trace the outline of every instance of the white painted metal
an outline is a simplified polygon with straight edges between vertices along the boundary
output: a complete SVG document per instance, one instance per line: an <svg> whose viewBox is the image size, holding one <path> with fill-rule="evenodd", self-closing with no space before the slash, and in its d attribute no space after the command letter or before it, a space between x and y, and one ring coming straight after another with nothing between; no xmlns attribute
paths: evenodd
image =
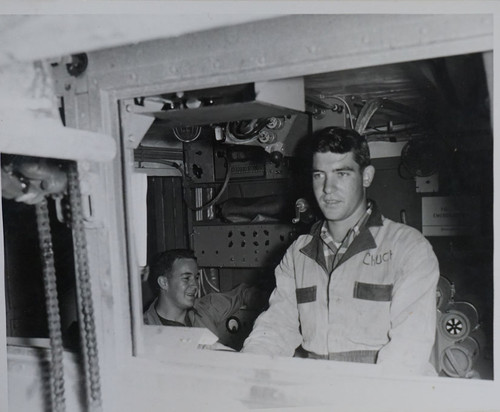
<svg viewBox="0 0 500 412"><path fill-rule="evenodd" d="M91 87L107 90L116 90L120 97L147 95L154 95L164 85L166 93L258 81L273 80L340 70L489 50L493 48L492 35L492 15L294 15L202 33L194 33L174 39L165 39L93 53L91 57L93 64Z"/></svg>
<svg viewBox="0 0 500 412"><path fill-rule="evenodd" d="M50 360L50 352L48 338L44 345L39 343L35 346L28 347L9 343L8 349L8 406L0 403L2 412L31 411L48 411L45 401L47 394L47 365ZM76 354L68 352L63 352L63 360L65 387L64 395L67 412L85 412L83 389L85 384L80 372L80 368ZM1 402L7 399L2 397ZM7 370L2 368L2 372Z"/></svg>
<svg viewBox="0 0 500 412"><path fill-rule="evenodd" d="M0 151L4 153L64 159L95 161L109 161L115 156L116 150L115 142L107 135L62 127L60 121L52 119L32 119L25 113L9 113L5 111L1 114L7 116L3 119L0 143ZM32 140L25 137L30 136Z"/></svg>
<svg viewBox="0 0 500 412"><path fill-rule="evenodd" d="M251 14L213 14L201 13L188 15L181 12L175 16L163 13L151 15L143 9L140 13L111 15L105 14L95 14L95 10L90 14L69 14L57 15L6 15L0 16L0 66L25 61L52 58L58 60L60 56L90 51L154 39L177 36L192 32L208 30L213 28L269 18L272 14L255 13ZM117 13L125 13L123 9Z"/></svg>
<svg viewBox="0 0 500 412"><path fill-rule="evenodd" d="M101 133L97 133L71 128L65 128L61 122L57 107L53 84L47 65L37 64L30 62L8 66L0 66L0 119L1 123L0 136L0 151L5 153L78 160L108 161L112 159L116 152L116 144L112 138Z"/></svg>

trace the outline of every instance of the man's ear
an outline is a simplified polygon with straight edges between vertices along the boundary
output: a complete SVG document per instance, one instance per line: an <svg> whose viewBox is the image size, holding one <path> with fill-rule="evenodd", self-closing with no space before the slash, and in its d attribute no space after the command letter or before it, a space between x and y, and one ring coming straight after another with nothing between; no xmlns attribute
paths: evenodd
<svg viewBox="0 0 500 412"><path fill-rule="evenodd" d="M369 165L364 168L362 177L363 179L363 186L364 188L368 188L371 184L373 180L375 173L375 168L371 165Z"/></svg>
<svg viewBox="0 0 500 412"><path fill-rule="evenodd" d="M160 276L157 278L157 282L159 286L162 290L167 290L168 288L168 280L166 276Z"/></svg>

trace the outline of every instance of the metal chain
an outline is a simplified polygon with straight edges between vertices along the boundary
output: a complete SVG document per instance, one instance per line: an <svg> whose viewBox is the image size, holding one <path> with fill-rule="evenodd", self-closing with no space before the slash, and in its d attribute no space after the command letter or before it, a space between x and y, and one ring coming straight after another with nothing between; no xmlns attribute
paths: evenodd
<svg viewBox="0 0 500 412"><path fill-rule="evenodd" d="M94 314L90 278L88 264L87 247L83 221L82 203L77 166L76 161L70 164L68 172L68 190L71 209L71 220L73 231L73 235L75 258L77 297L80 319L79 323L84 369L86 381L87 405L90 411L101 411L102 407L97 342L95 328Z"/></svg>
<svg viewBox="0 0 500 412"><path fill-rule="evenodd" d="M63 366L63 347L56 281L56 277L49 215L46 197L44 200L36 205L36 217L43 272L43 280L45 292L46 306L51 352L50 383L51 393L52 410L58 412L65 412L65 406Z"/></svg>

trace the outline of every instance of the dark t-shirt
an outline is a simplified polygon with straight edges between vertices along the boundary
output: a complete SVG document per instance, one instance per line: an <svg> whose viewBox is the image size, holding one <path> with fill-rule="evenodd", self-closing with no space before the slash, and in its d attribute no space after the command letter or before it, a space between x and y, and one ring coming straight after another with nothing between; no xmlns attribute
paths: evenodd
<svg viewBox="0 0 500 412"><path fill-rule="evenodd" d="M162 317L157 313L159 319L162 324L162 325L169 326L179 326L183 327L188 326L186 327L191 327L193 326L187 311L185 318L185 322L184 324L180 322L169 320Z"/></svg>

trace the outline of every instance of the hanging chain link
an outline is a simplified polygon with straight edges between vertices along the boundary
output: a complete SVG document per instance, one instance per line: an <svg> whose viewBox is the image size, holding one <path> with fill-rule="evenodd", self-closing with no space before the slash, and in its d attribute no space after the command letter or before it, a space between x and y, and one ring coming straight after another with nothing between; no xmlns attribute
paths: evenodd
<svg viewBox="0 0 500 412"><path fill-rule="evenodd" d="M63 366L63 347L57 290L53 251L47 200L45 197L41 202L36 205L36 216L38 233L41 255L46 305L51 352L50 381L52 410L56 412L65 412L65 406Z"/></svg>
<svg viewBox="0 0 500 412"><path fill-rule="evenodd" d="M83 361L86 382L87 404L90 411L102 411L102 406L99 367L92 295L87 254L87 245L83 223L82 202L78 175L77 164L74 162L70 164L68 172L68 189L71 211L71 220L73 231L77 292L77 298L80 318L79 322Z"/></svg>
<svg viewBox="0 0 500 412"><path fill-rule="evenodd" d="M87 247L83 219L82 202L78 175L77 164L74 162L69 165L68 174L68 189L75 258L75 266L80 335L87 400L87 410L95 412L102 411L101 393L98 354L91 286L88 264ZM57 290L55 266L47 198L45 198L36 205L36 216L43 271L43 276L51 352L50 375L50 391L52 410L56 412L65 412L64 374L63 359L63 344Z"/></svg>

